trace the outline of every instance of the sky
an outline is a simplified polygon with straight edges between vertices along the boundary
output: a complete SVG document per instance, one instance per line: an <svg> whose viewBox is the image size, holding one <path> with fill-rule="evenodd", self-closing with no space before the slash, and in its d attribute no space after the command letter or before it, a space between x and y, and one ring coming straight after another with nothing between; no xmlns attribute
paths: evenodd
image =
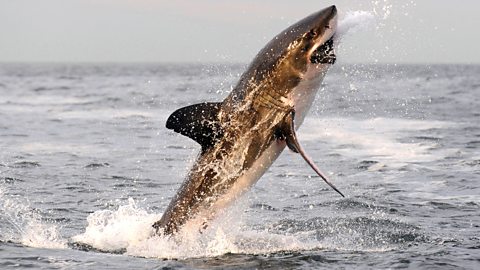
<svg viewBox="0 0 480 270"><path fill-rule="evenodd" d="M0 0L0 62L201 62L233 62L248 63L269 40L288 26L316 11L333 4L337 6L340 20L350 12L363 10L371 13L375 19L367 25L345 37L337 53L337 60L348 63L459 63L480 64L480 36L478 30L480 23L480 0L420 0L416 1L398 0L335 1L307 0L201 0Z"/></svg>

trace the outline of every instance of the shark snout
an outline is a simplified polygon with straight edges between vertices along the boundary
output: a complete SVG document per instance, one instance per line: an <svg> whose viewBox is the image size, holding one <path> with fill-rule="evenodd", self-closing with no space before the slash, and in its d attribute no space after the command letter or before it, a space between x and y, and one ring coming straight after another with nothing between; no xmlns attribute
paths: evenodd
<svg viewBox="0 0 480 270"><path fill-rule="evenodd" d="M328 22L326 26L327 27L333 32L335 32L337 27L337 9L335 5L332 5L326 9L326 13L328 14L327 18Z"/></svg>
<svg viewBox="0 0 480 270"><path fill-rule="evenodd" d="M337 9L335 5L333 5L329 7L328 6L327 11L330 12L331 16L336 16L337 14Z"/></svg>

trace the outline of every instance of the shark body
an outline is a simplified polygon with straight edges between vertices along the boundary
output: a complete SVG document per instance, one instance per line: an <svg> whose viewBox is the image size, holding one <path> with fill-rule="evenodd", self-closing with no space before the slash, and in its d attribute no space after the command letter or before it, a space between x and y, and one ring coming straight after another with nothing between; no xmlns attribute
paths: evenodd
<svg viewBox="0 0 480 270"><path fill-rule="evenodd" d="M158 235L172 235L190 223L201 228L220 211L225 208L255 184L286 147L300 154L322 179L343 196L327 179L308 157L297 140L295 130L300 126L314 99L328 68L335 62L333 39L337 26L337 11L334 5L312 14L283 31L271 40L257 55L230 94L221 102L209 102L197 104L178 109L168 118L166 127L195 140L202 146L201 152L182 185L160 220L152 224Z"/></svg>

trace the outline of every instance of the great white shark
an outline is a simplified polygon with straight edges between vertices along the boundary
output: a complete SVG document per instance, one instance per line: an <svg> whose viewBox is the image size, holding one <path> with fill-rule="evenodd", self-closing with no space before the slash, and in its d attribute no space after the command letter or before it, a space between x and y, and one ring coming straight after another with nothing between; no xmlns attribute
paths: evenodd
<svg viewBox="0 0 480 270"><path fill-rule="evenodd" d="M193 105L178 109L170 115L166 123L167 128L191 138L201 145L201 151L196 161L179 190L173 198L161 219L152 225L158 235L173 235L190 223L201 228L221 210L225 208L246 191L260 178L287 146L293 151L300 154L313 169L326 183L343 196L341 192L334 186L305 153L298 140L295 131L302 123L311 105L327 71L336 59L334 51L334 37L337 27L337 11L335 6L330 6L311 15L289 27L277 35L258 53L233 90L222 102L207 102Z"/></svg>

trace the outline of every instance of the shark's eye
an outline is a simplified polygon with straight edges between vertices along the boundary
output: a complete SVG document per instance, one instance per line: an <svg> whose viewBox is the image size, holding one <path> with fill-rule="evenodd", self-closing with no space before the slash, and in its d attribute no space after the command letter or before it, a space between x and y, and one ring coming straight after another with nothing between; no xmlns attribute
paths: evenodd
<svg viewBox="0 0 480 270"><path fill-rule="evenodd" d="M316 64L334 64L336 59L336 58L334 50L333 38L330 39L316 49L312 54L310 58L310 62Z"/></svg>

